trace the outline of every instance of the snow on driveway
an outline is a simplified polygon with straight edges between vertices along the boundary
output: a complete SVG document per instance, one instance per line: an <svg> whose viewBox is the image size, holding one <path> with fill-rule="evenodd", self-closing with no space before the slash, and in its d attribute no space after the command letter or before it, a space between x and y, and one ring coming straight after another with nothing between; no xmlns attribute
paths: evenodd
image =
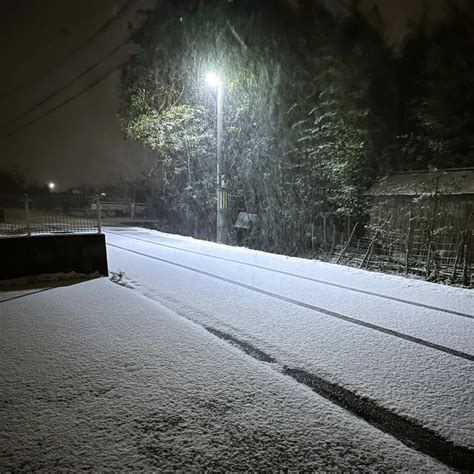
<svg viewBox="0 0 474 474"><path fill-rule="evenodd" d="M162 303L195 322L222 331L263 351L283 365L302 369L339 385L425 427L457 445L473 448L472 414L473 410L472 385L474 295L472 291L318 262L286 257L199 241L192 239L138 228L134 229L110 229L107 233L110 270L124 270L128 284L143 294Z"/></svg>
<svg viewBox="0 0 474 474"><path fill-rule="evenodd" d="M217 338L201 327L137 293L101 279L35 292L27 291L11 300L6 292L0 293L0 369L2 386L0 412L0 470L128 470L211 469L232 470L262 469L352 470L407 470L444 471L445 466L407 447L277 371L269 364L259 362Z"/></svg>

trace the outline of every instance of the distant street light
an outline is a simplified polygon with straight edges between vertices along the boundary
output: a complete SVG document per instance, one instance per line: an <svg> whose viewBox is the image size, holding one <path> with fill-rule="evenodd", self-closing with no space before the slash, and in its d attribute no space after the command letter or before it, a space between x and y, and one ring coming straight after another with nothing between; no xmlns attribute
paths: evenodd
<svg viewBox="0 0 474 474"><path fill-rule="evenodd" d="M54 190L56 186L57 185L53 182L49 182L48 185L48 189L49 187L50 192L54 192Z"/></svg>
<svg viewBox="0 0 474 474"><path fill-rule="evenodd" d="M217 164L216 168L217 174L216 178L217 190L217 208L216 231L216 241L219 243L227 243L227 238L226 215L228 207L228 196L226 188L225 177L222 160L222 152L223 108L223 82L220 76L216 72L211 70L206 75L206 82L211 88L216 89L217 98L216 103L217 126L216 129L216 160Z"/></svg>

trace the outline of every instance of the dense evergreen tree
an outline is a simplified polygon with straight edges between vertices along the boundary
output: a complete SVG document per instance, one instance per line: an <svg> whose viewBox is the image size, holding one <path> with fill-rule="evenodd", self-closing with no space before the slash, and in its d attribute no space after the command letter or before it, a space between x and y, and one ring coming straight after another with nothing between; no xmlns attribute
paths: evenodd
<svg viewBox="0 0 474 474"><path fill-rule="evenodd" d="M417 74L413 79L413 90L411 99L408 105L407 131L403 138L404 142L402 153L404 160L403 166L407 169L432 167L443 168L474 165L474 90L473 86L474 76L474 58L472 54L474 43L467 30L458 25L457 27L439 34L420 48L417 67Z"/></svg>
<svg viewBox="0 0 474 474"><path fill-rule="evenodd" d="M413 166L466 164L471 158L472 142L468 140L474 114L464 104L472 104L473 92L468 83L474 76L466 45L450 54L453 38L417 45L419 56L413 60L392 57L377 36L361 23L338 24L327 14L317 9L294 12L287 10L282 2L162 2L149 16L135 40L141 48L124 70L120 119L125 136L143 143L155 150L159 169L161 203L174 230L209 238L214 234L216 148L215 93L205 87L204 78L206 70L213 68L221 72L225 79L223 153L231 198L231 220L241 210L256 213L259 219L249 242L253 245L282 252L300 252L308 245L307 227L322 213L331 213L342 222L348 217L361 222L365 217L364 192L376 176L391 170ZM447 68L454 68L464 77L459 81L450 76Z"/></svg>

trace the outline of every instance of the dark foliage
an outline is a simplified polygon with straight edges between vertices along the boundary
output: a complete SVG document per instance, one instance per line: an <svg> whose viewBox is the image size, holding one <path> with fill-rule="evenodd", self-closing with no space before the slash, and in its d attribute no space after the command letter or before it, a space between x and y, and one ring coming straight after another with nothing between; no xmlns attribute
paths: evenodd
<svg viewBox="0 0 474 474"><path fill-rule="evenodd" d="M377 176L392 170L414 167L467 165L472 159L474 94L471 86L474 71L467 35L447 33L424 45L414 43L405 58L394 59L376 35L364 25L355 23L340 25L322 11L305 11L304 16L294 14L279 2L209 2L163 1L151 12L136 38L140 50L130 61L123 73L120 118L124 135L155 149L157 160L153 181L159 205L172 230L210 239L214 235L216 150L215 93L204 85L205 72L210 68L220 71L225 79L223 156L229 183L231 221L242 210L258 214L258 223L247 237L247 244L284 253L301 252L310 247L308 229L317 217L329 213L341 225L347 220L364 222L366 214L364 192Z"/></svg>

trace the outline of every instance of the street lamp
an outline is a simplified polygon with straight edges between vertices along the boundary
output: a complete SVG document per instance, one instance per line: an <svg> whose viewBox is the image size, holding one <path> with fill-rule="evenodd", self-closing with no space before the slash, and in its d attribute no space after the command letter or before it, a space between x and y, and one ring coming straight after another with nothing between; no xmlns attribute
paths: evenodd
<svg viewBox="0 0 474 474"><path fill-rule="evenodd" d="M53 182L49 182L48 185L49 190L50 192L54 192L54 190L56 186L57 185Z"/></svg>
<svg viewBox="0 0 474 474"><path fill-rule="evenodd" d="M228 207L228 197L226 188L225 177L222 160L222 141L223 119L223 81L217 72L211 70L206 73L206 82L211 88L216 89L217 98L216 103L217 126L216 129L216 161L217 207L216 232L216 239L217 243L227 243L227 238L226 215Z"/></svg>
<svg viewBox="0 0 474 474"><path fill-rule="evenodd" d="M217 88L222 86L222 81L220 77L215 71L211 70L207 72L206 77L206 81L209 86L213 88Z"/></svg>

